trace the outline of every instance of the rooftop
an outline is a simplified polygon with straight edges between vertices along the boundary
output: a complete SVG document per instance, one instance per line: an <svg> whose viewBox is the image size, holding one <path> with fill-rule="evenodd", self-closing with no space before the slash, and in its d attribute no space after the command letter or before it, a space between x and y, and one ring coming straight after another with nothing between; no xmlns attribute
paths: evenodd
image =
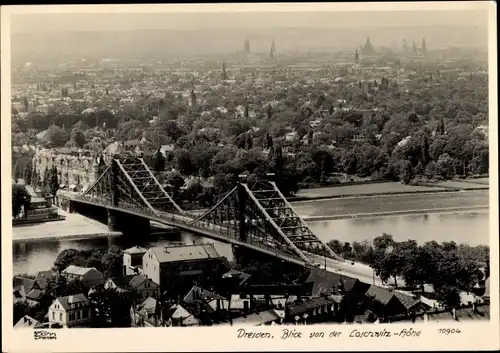
<svg viewBox="0 0 500 353"><path fill-rule="evenodd" d="M154 247L150 248L150 249L156 257L160 263L173 262L195 260L200 260L216 258L220 258L220 256L216 250L213 244L204 244L198 245L195 244L191 245L186 245L163 247Z"/></svg>
<svg viewBox="0 0 500 353"><path fill-rule="evenodd" d="M125 254L131 254L129 255L136 254L145 254L147 251L147 249L137 246L135 246L125 250L124 251Z"/></svg>
<svg viewBox="0 0 500 353"><path fill-rule="evenodd" d="M83 303L88 303L88 299L86 298L84 294L76 294L78 295L73 295L62 297L57 298L56 300L62 305L65 310L70 310L72 304Z"/></svg>
<svg viewBox="0 0 500 353"><path fill-rule="evenodd" d="M71 274L75 275L82 276L89 272L89 271L93 270L97 271L97 269L93 267L90 268L71 265L61 272L64 274Z"/></svg>

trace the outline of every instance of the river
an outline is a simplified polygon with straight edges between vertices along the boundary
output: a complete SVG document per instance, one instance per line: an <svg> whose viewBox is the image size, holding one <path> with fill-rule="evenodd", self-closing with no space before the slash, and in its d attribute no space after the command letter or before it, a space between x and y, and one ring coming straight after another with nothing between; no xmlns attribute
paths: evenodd
<svg viewBox="0 0 500 353"><path fill-rule="evenodd" d="M433 240L440 242L451 241L473 245L489 245L489 214L488 210L372 217L366 218L314 221L307 222L311 229L324 242L335 239L345 242L371 240L385 232L391 234L398 241L413 239L421 243ZM13 272L33 274L51 267L58 253L64 249L72 248L79 249L90 249L98 247L105 247L112 244L125 248L136 245L147 246L164 246L174 242L208 241L214 243L219 253L231 260L232 256L231 246L183 232L180 236L168 236L148 241L138 241L119 236L104 238L62 241L48 240L30 241L13 244ZM487 206L488 193L481 193L461 194L458 200L456 195L433 194L424 200L420 194L416 198L396 196L386 197L328 200L315 202L311 201L293 204L300 216L321 216L388 211L396 209L397 199L401 202L397 208L410 210L438 208L468 205L472 202L478 206Z"/></svg>

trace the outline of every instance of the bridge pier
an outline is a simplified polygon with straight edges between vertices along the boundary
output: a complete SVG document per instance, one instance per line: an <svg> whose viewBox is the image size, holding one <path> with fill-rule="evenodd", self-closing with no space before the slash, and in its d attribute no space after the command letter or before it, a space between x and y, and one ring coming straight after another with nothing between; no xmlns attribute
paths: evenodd
<svg viewBox="0 0 500 353"><path fill-rule="evenodd" d="M151 233L150 221L148 219L124 213L115 210L111 210L107 209L108 223L108 229L113 232L118 231L124 234L136 236L138 235L142 237L149 237Z"/></svg>
<svg viewBox="0 0 500 353"><path fill-rule="evenodd" d="M118 214L116 211L107 209L107 220L108 230L112 232L119 231L120 231L118 227Z"/></svg>
<svg viewBox="0 0 500 353"><path fill-rule="evenodd" d="M74 201L73 203L70 199L69 201L68 199L67 212L71 214L72 213L74 213L75 209Z"/></svg>

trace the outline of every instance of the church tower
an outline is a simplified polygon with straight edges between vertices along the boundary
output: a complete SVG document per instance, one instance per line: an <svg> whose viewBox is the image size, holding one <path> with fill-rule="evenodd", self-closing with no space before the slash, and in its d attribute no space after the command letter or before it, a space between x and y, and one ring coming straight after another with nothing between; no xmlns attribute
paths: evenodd
<svg viewBox="0 0 500 353"><path fill-rule="evenodd" d="M222 71L221 76L222 74L222 80L228 80L228 77L226 69L225 63L222 63Z"/></svg>
<svg viewBox="0 0 500 353"><path fill-rule="evenodd" d="M271 46L270 53L270 59L273 60L275 59L276 53L275 43L273 39Z"/></svg>
<svg viewBox="0 0 500 353"><path fill-rule="evenodd" d="M354 61L355 65L358 65L360 60L358 50L356 49L354 57Z"/></svg>
<svg viewBox="0 0 500 353"><path fill-rule="evenodd" d="M248 55L249 53L250 55L250 43L248 37L246 40L245 38L244 47L244 53Z"/></svg>
<svg viewBox="0 0 500 353"><path fill-rule="evenodd" d="M423 38L422 41L421 51L423 56L427 57L427 53L426 42L425 38Z"/></svg>

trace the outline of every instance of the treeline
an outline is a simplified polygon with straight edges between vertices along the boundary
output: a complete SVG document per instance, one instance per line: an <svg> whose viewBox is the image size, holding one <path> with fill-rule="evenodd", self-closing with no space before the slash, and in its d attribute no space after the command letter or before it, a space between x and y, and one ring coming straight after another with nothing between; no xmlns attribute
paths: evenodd
<svg viewBox="0 0 500 353"><path fill-rule="evenodd" d="M336 240L327 243L333 251L349 260L360 262L370 265L378 276L384 281L393 278L397 287L399 281L404 281L404 287L410 290L418 290L424 292L424 284L432 284L438 300L449 306L459 305L460 301L460 291L470 292L475 285L486 276L489 276L489 246L479 246L473 247L466 244L457 244L453 242L444 242L440 244L435 241L428 242L422 245L413 240L399 242L395 241L391 235L384 234L374 239L372 243L368 242L343 243Z"/></svg>

